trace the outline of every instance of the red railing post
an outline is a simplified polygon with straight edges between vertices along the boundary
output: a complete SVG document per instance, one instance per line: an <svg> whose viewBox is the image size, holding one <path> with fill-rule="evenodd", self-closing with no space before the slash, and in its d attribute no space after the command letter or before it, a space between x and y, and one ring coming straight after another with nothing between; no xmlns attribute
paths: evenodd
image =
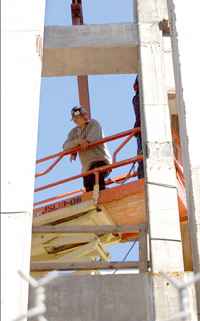
<svg viewBox="0 0 200 321"><path fill-rule="evenodd" d="M140 133L140 128L134 128L133 132L120 144L113 154L112 161L115 162L116 162L116 157L120 150L130 141L132 137L139 133Z"/></svg>

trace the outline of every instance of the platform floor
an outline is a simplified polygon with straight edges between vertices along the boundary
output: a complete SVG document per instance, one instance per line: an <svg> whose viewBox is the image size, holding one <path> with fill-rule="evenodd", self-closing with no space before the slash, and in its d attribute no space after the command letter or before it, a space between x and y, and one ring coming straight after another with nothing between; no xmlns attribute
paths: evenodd
<svg viewBox="0 0 200 321"><path fill-rule="evenodd" d="M140 179L126 184L117 186L101 191L99 195L98 204L94 204L94 192L83 193L77 196L69 198L35 209L34 212L33 226L38 226L51 225L56 226L107 225L135 225L148 223L145 216L145 202L144 179ZM74 234L54 233L33 233L31 258L32 262L39 261L57 262L82 261L92 261L98 258L104 261L109 260L110 256L106 250L106 246L135 239L139 236L137 232L116 234L107 233L99 237L92 233L86 234L78 233ZM179 202L180 220L184 226L184 235L186 230L185 225L187 221L187 214L182 193L178 198Z"/></svg>

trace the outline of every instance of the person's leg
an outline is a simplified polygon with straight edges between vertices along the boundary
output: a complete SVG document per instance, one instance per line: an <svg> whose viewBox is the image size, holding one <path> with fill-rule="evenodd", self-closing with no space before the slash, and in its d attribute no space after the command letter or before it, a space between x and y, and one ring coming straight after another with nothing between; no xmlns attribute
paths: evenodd
<svg viewBox="0 0 200 321"><path fill-rule="evenodd" d="M105 188L105 174L104 173L100 173L99 178L99 188L100 190L104 190Z"/></svg>
<svg viewBox="0 0 200 321"><path fill-rule="evenodd" d="M138 154L142 154L142 139L140 134L138 134L137 137L137 152Z"/></svg>
<svg viewBox="0 0 200 321"><path fill-rule="evenodd" d="M94 174L93 174L83 177L83 184L85 188L86 192L93 191L94 186L95 182L95 178Z"/></svg>
<svg viewBox="0 0 200 321"><path fill-rule="evenodd" d="M144 170L143 161L138 161L138 177L139 179L144 177ZM137 154L140 155L142 154L142 140L141 135L138 135L137 138L137 146L138 146L137 150Z"/></svg>
<svg viewBox="0 0 200 321"><path fill-rule="evenodd" d="M144 170L143 161L139 161L138 164L138 168L137 172L138 170L138 176L137 174L138 178L138 179L143 178L144 178Z"/></svg>
<svg viewBox="0 0 200 321"><path fill-rule="evenodd" d="M99 189L101 190L105 189L105 173L101 172L99 175ZM103 161L96 161L98 162L93 162L90 167L90 169L92 169L104 166L107 164ZM95 184L95 176L93 177L94 181L92 181L93 184L92 191Z"/></svg>

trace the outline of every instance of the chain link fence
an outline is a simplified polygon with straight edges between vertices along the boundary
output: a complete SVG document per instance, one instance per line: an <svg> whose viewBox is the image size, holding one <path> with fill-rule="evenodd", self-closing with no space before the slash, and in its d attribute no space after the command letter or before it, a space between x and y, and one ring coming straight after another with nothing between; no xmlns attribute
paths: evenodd
<svg viewBox="0 0 200 321"><path fill-rule="evenodd" d="M49 272L46 276L38 280L34 279L33 277L24 275L20 270L19 272L20 276L34 289L34 298L35 306L28 310L27 314L19 316L11 321L20 321L26 319L30 320L34 318L35 320L42 321L48 321L45 316L46 311L47 313L46 298L46 293L45 286L53 280L63 275L63 273L56 271ZM148 320L151 321L187 321L190 316L191 318L189 294L188 288L192 285L200 281L200 273L194 275L190 280L186 281L178 281L173 278L169 277L166 273L161 272L162 277L168 281L178 292L179 300L180 304L178 313L173 315L171 318L163 320Z"/></svg>

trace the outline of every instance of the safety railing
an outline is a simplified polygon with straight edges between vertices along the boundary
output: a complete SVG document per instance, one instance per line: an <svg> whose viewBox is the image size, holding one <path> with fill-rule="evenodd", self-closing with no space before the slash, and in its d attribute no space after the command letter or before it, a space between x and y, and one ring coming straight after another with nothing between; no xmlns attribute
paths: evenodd
<svg viewBox="0 0 200 321"><path fill-rule="evenodd" d="M135 128L117 134L106 137L102 139L89 144L88 145L87 149L90 149L95 147L101 144L115 140L128 136L128 137L118 148L114 153L112 157L116 158L116 154L123 148L132 137L138 135L136 134L140 133L140 128ZM43 163L52 159L56 158L56 160L48 167L43 171L41 172L36 173L35 177L39 177L47 174L61 161L63 157L80 151L82 147L78 147L72 148L65 151L59 152L55 154L37 160L36 164L38 164Z"/></svg>
<svg viewBox="0 0 200 321"><path fill-rule="evenodd" d="M143 160L143 156L139 155L133 158L128 159L118 162L116 160L118 154L131 139L136 136L140 133L140 128L134 128L117 134L106 137L102 139L89 144L87 149L93 148L101 144L116 140L121 138L126 137L124 141L119 145L113 153L112 160L112 164L97 168L93 170L73 176L51 183L35 188L35 193L69 182L89 175L94 174L96 178L95 183L98 184L99 174L101 172L114 169L120 167ZM55 159L51 165L44 170L40 172L36 173L36 177L44 176L50 172L61 161L63 157L80 151L81 147L76 147L68 150L57 153L37 160L37 164L43 163L47 161ZM34 206L36 206L61 199L65 197L74 196L83 193L84 189L80 189L74 191L68 192L49 198L34 203ZM108 185L115 183L119 183L123 181L132 177L137 176L137 171L123 175L118 177L107 179L105 183ZM177 178L181 185L183 190L185 185L183 170L178 161L175 158L175 166L177 174Z"/></svg>
<svg viewBox="0 0 200 321"><path fill-rule="evenodd" d="M112 161L113 163L117 161L116 160L117 155L130 140L139 133L136 129L136 132L134 129L133 132L129 135L128 136L118 147L113 154Z"/></svg>
<svg viewBox="0 0 200 321"><path fill-rule="evenodd" d="M92 174L95 174L95 183L98 183L98 179L99 173L107 171L123 166L143 160L143 156L142 155L138 155L138 156L125 160L117 162L113 164L100 167L88 171L77 175L72 176L68 178L63 179L43 186L41 186L35 189L35 192L37 192L54 187L80 178L85 177Z"/></svg>
<svg viewBox="0 0 200 321"><path fill-rule="evenodd" d="M182 187L185 189L185 180L183 172L183 168L181 158L181 154L180 139L178 133L174 130L172 130L172 134L174 150L174 158L175 156L174 162L176 170L177 178Z"/></svg>
<svg viewBox="0 0 200 321"><path fill-rule="evenodd" d="M34 203L34 206L36 206L59 200L65 197L73 196L77 196L84 192L84 189L79 189L71 192L67 192L50 198L44 199L46 200L39 201ZM110 185L114 183L120 183L124 182L124 180L132 178L137 176L137 172L133 172L133 173L126 174L115 177L114 179L110 178L105 181L105 185Z"/></svg>
<svg viewBox="0 0 200 321"><path fill-rule="evenodd" d="M77 175L73 176L51 183L35 188L35 193L52 188L59 185L93 174L95 175L95 183L98 184L99 177L99 173L106 171L110 171L113 169L120 167L143 160L143 156L141 155L128 159L122 161L116 162L116 158L119 153L122 149L132 138L140 133L140 128L135 128L110 136L106 137L102 139L89 144L87 149L93 148L103 143L109 142L115 140L125 137L127 138L116 148L113 154L112 160L113 160L112 164L103 166ZM40 172L36 173L36 177L44 176L54 169L57 164L62 160L62 158L68 155L79 152L81 148L80 147L77 147L64 151L45 157L36 161L38 165L47 161L55 159L51 165L44 170ZM75 191L69 192L59 195L40 201L34 203L34 206L36 206L60 199L66 197L80 194L85 190L80 189ZM132 172L134 173L130 173L116 177L113 179L107 179L105 183L108 185L115 183L123 182L124 179L128 179L132 177L137 176L137 172Z"/></svg>
<svg viewBox="0 0 200 321"><path fill-rule="evenodd" d="M178 179L182 185L183 186L185 186L185 180L183 172L183 168L177 160L175 159L174 161L177 174L177 177Z"/></svg>

